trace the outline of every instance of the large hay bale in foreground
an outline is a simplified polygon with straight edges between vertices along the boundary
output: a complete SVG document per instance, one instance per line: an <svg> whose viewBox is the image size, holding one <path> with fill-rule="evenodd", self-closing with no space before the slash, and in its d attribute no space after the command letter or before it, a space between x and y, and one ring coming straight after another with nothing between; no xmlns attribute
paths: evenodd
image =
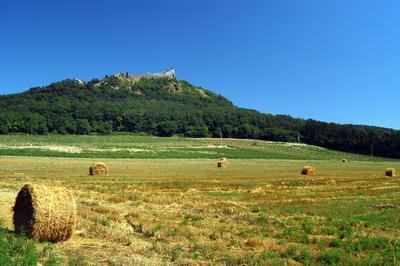
<svg viewBox="0 0 400 266"><path fill-rule="evenodd" d="M89 167L89 174L92 175L107 175L108 173L108 168L105 164L100 162L97 162L93 164Z"/></svg>
<svg viewBox="0 0 400 266"><path fill-rule="evenodd" d="M301 174L304 175L308 175L312 176L316 175L316 171L314 167L310 166L304 166L302 169Z"/></svg>
<svg viewBox="0 0 400 266"><path fill-rule="evenodd" d="M227 158L223 158L219 159L219 160L217 164L218 167L224 168L228 167L228 162Z"/></svg>
<svg viewBox="0 0 400 266"><path fill-rule="evenodd" d="M13 209L14 213L13 218L14 228L17 233L24 233L30 238L41 241L59 242L69 239L74 231L76 226L76 205L72 194L68 189L61 187L50 187L39 185L25 184L19 192L16 198L15 205Z"/></svg>
<svg viewBox="0 0 400 266"><path fill-rule="evenodd" d="M395 177L395 168L387 168L385 172L385 176L391 177Z"/></svg>

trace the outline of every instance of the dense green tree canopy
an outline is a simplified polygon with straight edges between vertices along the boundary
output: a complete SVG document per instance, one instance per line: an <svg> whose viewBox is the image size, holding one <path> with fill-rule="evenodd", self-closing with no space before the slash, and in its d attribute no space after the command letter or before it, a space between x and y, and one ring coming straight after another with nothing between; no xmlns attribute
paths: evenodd
<svg viewBox="0 0 400 266"><path fill-rule="evenodd" d="M45 134L52 132L63 134L109 134L114 131L135 132L144 132L154 135L165 136L180 135L194 137L222 137L244 138L291 142L301 141L306 143L343 151L400 158L400 132L395 130L366 126L346 125L299 119L284 115L263 114L253 110L238 108L225 98L212 92L192 85L187 82L166 78L142 78L134 77L128 78L108 77L102 80L94 80L85 83L69 80L53 83L48 86L33 88L23 93L0 96L0 134L16 133Z"/></svg>

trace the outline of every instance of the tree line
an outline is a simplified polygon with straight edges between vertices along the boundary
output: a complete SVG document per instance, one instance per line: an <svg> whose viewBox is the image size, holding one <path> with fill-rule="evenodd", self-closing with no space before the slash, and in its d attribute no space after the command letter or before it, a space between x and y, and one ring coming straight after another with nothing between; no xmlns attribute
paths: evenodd
<svg viewBox="0 0 400 266"><path fill-rule="evenodd" d="M109 134L113 132L132 132L163 136L180 135L190 137L221 137L242 138L289 142L301 142L337 150L380 156L400 158L400 131L375 127L352 125L342 125L311 120L298 119L285 115L262 114L256 111L237 107L225 98L212 92L192 85L187 82L166 78L143 78L139 80L132 80L109 77L102 80L95 79L86 83L81 83L74 80L67 80L50 84L49 86L33 88L23 93L0 96L0 134L18 133L39 134L57 133L62 134Z"/></svg>

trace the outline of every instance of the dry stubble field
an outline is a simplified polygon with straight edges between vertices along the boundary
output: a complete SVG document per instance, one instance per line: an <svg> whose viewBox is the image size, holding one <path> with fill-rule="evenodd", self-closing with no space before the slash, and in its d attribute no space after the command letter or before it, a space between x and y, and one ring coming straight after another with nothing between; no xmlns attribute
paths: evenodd
<svg viewBox="0 0 400 266"><path fill-rule="evenodd" d="M62 264L81 265L163 265L167 264L190 265L231 265L242 264L265 265L301 264L392 265L399 259L400 240L400 178L383 177L385 167L393 166L394 162L353 162L282 160L230 160L230 168L218 169L214 159L103 159L110 169L109 176L94 177L88 176L87 169L94 159L49 158L37 157L0 157L0 216L4 221L4 226L12 230L12 208L17 191L26 183L66 186L74 192L78 208L78 222L77 231L70 241L54 245L55 252L61 257ZM317 167L318 176L313 177L299 175L302 166L309 163Z"/></svg>

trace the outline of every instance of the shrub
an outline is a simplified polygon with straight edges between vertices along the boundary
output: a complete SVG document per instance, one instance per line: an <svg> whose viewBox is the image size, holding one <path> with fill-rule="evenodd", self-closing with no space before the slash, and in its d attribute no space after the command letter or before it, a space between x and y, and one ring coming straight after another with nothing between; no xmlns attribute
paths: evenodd
<svg viewBox="0 0 400 266"><path fill-rule="evenodd" d="M350 222L346 221L340 221L338 224L338 237L341 239L348 237L350 237L352 234L352 224Z"/></svg>
<svg viewBox="0 0 400 266"><path fill-rule="evenodd" d="M164 121L166 122L161 122L157 127L157 131L159 136L164 136L166 137L171 136L177 132L178 128L178 126L176 122L174 121Z"/></svg>
<svg viewBox="0 0 400 266"><path fill-rule="evenodd" d="M330 249L326 251L325 251L320 258L320 262L327 265L336 265L340 263L343 259L344 255L345 255L343 251L339 249Z"/></svg>
<svg viewBox="0 0 400 266"><path fill-rule="evenodd" d="M337 239L333 239L329 244L329 247L335 248L336 247L340 247L341 245L341 241Z"/></svg>
<svg viewBox="0 0 400 266"><path fill-rule="evenodd" d="M268 219L264 216L262 215L260 215L255 218L254 219L251 223L251 224L258 225L266 225L268 223Z"/></svg>
<svg viewBox="0 0 400 266"><path fill-rule="evenodd" d="M287 258L291 258L298 262L302 263L307 265L311 263L312 258L308 250L303 248L304 249L299 249L295 246L291 246L286 250L285 255Z"/></svg>
<svg viewBox="0 0 400 266"><path fill-rule="evenodd" d="M172 260L174 261L180 257L181 257L181 256L183 252L183 251L182 247L178 244L174 246L173 246L170 253L171 253Z"/></svg>
<svg viewBox="0 0 400 266"><path fill-rule="evenodd" d="M307 221L303 223L302 226L303 231L308 234L312 234L313 229L313 225L309 222Z"/></svg>

